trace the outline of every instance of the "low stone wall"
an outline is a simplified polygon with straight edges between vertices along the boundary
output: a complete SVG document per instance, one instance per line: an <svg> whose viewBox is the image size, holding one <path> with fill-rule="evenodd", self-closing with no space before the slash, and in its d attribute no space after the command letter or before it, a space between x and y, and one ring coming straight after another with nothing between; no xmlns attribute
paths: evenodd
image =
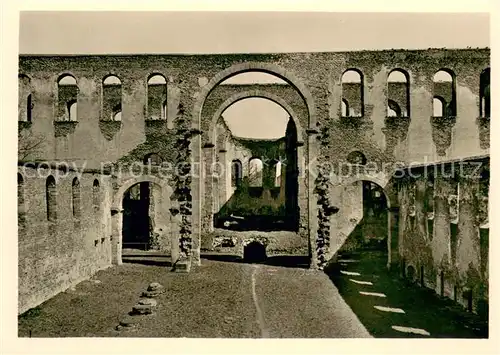
<svg viewBox="0 0 500 355"><path fill-rule="evenodd" d="M281 255L308 255L308 243L307 239L300 237L297 233L284 231L268 232L247 231L243 232L217 229L213 232L202 236L202 243L201 248L202 252L214 252L224 254L230 254L243 257L245 246L254 241L266 246L266 256Z"/></svg>

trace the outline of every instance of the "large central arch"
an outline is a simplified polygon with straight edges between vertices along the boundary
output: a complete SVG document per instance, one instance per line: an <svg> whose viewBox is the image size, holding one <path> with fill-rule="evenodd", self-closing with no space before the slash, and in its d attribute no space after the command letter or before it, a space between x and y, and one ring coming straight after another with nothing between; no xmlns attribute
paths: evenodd
<svg viewBox="0 0 500 355"><path fill-rule="evenodd" d="M208 136L209 144L216 144L216 126L219 119L226 109L237 102L249 98L262 98L267 99L279 105L287 112L294 122L297 130L297 143L301 146L303 143L303 131L297 115L291 106L284 99L279 96L264 90L250 90L242 92L236 93L223 102L216 111L212 117Z"/></svg>
<svg viewBox="0 0 500 355"><path fill-rule="evenodd" d="M254 71L267 73L278 77L284 80L294 87L305 101L309 115L309 128L315 128L316 124L316 116L314 100L312 95L307 88L295 74L273 63L257 62L246 62L234 65L216 74L201 90L195 101L193 109L193 128L197 130L201 130L201 115L204 103L211 91L222 82L227 79L238 74Z"/></svg>
<svg viewBox="0 0 500 355"><path fill-rule="evenodd" d="M225 80L238 74L249 72L262 72L279 77L295 88L304 101L308 111L308 132L316 132L316 109L314 100L310 91L294 73L274 63L258 62L246 62L233 65L219 72L204 85L196 96L192 113L192 127L194 131L202 132L202 111L206 100L214 88ZM315 248L311 247L314 243L310 238L316 234L316 226L314 213L315 205L312 200L313 192L313 177L309 172L309 156L316 151L314 140L308 137L304 157L304 169L300 172L306 175L304 177L308 191L303 191L303 197L306 201L306 210L302 218L305 222L305 232L309 240L309 245L312 267L316 266ZM193 263L200 265L200 254L202 223L202 210L204 202L204 180L199 173L192 181L193 194L199 202L197 207L193 209ZM213 132L207 132L194 137L192 143L192 161L199 163L203 162L205 156L209 156L214 146L213 137ZM208 149L208 151L202 153L202 149Z"/></svg>

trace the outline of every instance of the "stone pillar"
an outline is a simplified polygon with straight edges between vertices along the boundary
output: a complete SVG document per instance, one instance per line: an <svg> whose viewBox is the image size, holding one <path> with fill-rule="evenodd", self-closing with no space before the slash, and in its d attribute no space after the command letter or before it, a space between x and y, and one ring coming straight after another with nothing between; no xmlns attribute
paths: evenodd
<svg viewBox="0 0 500 355"><path fill-rule="evenodd" d="M431 243L432 247L432 252L435 265L442 267L451 263L451 259L450 218L448 198L451 192L451 185L450 178L445 176L442 174L437 174L435 181L434 206L434 236Z"/></svg>
<svg viewBox="0 0 500 355"><path fill-rule="evenodd" d="M201 150L201 135L196 135L192 137L191 144L192 158L193 166L191 188L192 200L192 214L191 218L192 224L192 238L193 242L192 249L192 263L195 265L200 265L201 241L201 213L203 205L203 197L203 168ZM173 245L172 243L172 250L174 250ZM178 246L178 240L177 242L177 248Z"/></svg>
<svg viewBox="0 0 500 355"><path fill-rule="evenodd" d="M204 167L203 171L204 185L205 187L203 199L205 202L204 207L202 210L201 233L204 233L213 231L214 203L214 192L216 192L216 186L214 186L215 182L213 176L213 168L215 165L215 152L213 144L206 144L203 148L203 157L202 164Z"/></svg>
<svg viewBox="0 0 500 355"><path fill-rule="evenodd" d="M307 160L305 160L305 167L304 176L300 179L304 181L304 186L307 193L306 200L308 203L308 230L310 265L310 269L318 269L318 257L316 249L316 241L318 229L318 207L315 194L314 193L315 179L317 171L317 160L311 161L310 157L316 157L319 152L319 145L317 141L317 136L318 132L314 130L308 130L308 149Z"/></svg>
<svg viewBox="0 0 500 355"><path fill-rule="evenodd" d="M228 199L227 194L227 181L228 173L230 177L231 171L231 167L229 163L228 165L227 158L227 150L219 150L219 169L218 173L219 179L218 187L219 199L219 204L217 208L217 212L224 206Z"/></svg>
<svg viewBox="0 0 500 355"><path fill-rule="evenodd" d="M398 238L398 250L399 256L403 259L405 258L405 254L404 250L405 246L405 229L408 222L409 206L409 201L407 189L409 189L405 183L399 183L398 186L398 199L400 208L399 209L400 215L399 213Z"/></svg>
<svg viewBox="0 0 500 355"><path fill-rule="evenodd" d="M435 174L434 191L434 235L431 244L432 255L434 264L437 270L436 292L444 296L453 297L454 283L453 275L451 243L450 214L449 197L452 192L452 182L449 172L442 170Z"/></svg>
<svg viewBox="0 0 500 355"><path fill-rule="evenodd" d="M111 216L112 228L112 241L111 245L112 257L112 263L115 265L122 265L122 236L123 214L123 210L113 209L111 211L112 218Z"/></svg>
<svg viewBox="0 0 500 355"><path fill-rule="evenodd" d="M387 264L386 266L389 271L391 266L392 260L392 213L390 209L387 209L387 260Z"/></svg>
<svg viewBox="0 0 500 355"><path fill-rule="evenodd" d="M459 213L458 228L457 245L455 265L457 269L459 281L461 286L465 287L465 291L472 291L472 299L477 298L477 288L480 283L480 249L479 226L477 220L477 196L479 184L479 177L472 166L463 165L460 172L459 199Z"/></svg>
<svg viewBox="0 0 500 355"><path fill-rule="evenodd" d="M307 211L309 210L308 199L313 197L309 193L309 187L313 185L308 180L308 175L309 175L307 167L310 161L307 155L307 151L302 142L299 142L296 150L297 158L297 176L298 182L297 201L299 212L299 235L306 237L308 234L307 227L310 223ZM286 185L286 177L286 176L281 180L281 184ZM286 169L282 166L281 175L286 174ZM310 145L307 149L311 149ZM286 186L285 187L286 192Z"/></svg>

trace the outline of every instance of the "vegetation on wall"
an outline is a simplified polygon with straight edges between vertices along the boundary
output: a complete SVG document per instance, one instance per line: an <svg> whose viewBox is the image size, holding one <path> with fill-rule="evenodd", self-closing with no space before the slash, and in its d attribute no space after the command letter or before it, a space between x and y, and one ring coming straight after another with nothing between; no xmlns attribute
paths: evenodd
<svg viewBox="0 0 500 355"><path fill-rule="evenodd" d="M190 146L191 136L195 133L190 128L190 122L186 116L184 107L180 103L179 108L179 114L176 121L177 125L176 144L176 154L175 161L177 164L177 173L173 175L175 189L174 194L175 198L178 202L179 206L179 211L181 219L179 229L179 235L180 259L187 259L191 256L192 240L192 224L191 220L192 210L192 203L191 184L192 180L191 171L191 151Z"/></svg>
<svg viewBox="0 0 500 355"><path fill-rule="evenodd" d="M330 244L330 216L338 212L340 208L333 206L329 199L329 186L330 182L329 177L329 171L325 171L320 167L317 171L317 176L315 180L315 185L314 192L317 196L318 214L318 228L316 242L316 248L318 268L322 269L328 261L326 258ZM318 136L318 138L322 147L328 146L329 139L328 129L324 128ZM329 161L329 156L324 156L325 161Z"/></svg>

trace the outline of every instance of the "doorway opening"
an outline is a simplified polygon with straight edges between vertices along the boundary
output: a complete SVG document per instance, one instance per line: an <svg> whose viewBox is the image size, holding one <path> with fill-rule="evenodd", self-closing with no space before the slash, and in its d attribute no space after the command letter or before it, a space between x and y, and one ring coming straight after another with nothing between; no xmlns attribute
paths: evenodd
<svg viewBox="0 0 500 355"><path fill-rule="evenodd" d="M159 234L156 230L157 214L157 207L161 193L161 187L151 182L140 182L130 187L125 193L123 197L123 208L122 245L123 249L144 250L142 251L155 250L159 250Z"/></svg>

